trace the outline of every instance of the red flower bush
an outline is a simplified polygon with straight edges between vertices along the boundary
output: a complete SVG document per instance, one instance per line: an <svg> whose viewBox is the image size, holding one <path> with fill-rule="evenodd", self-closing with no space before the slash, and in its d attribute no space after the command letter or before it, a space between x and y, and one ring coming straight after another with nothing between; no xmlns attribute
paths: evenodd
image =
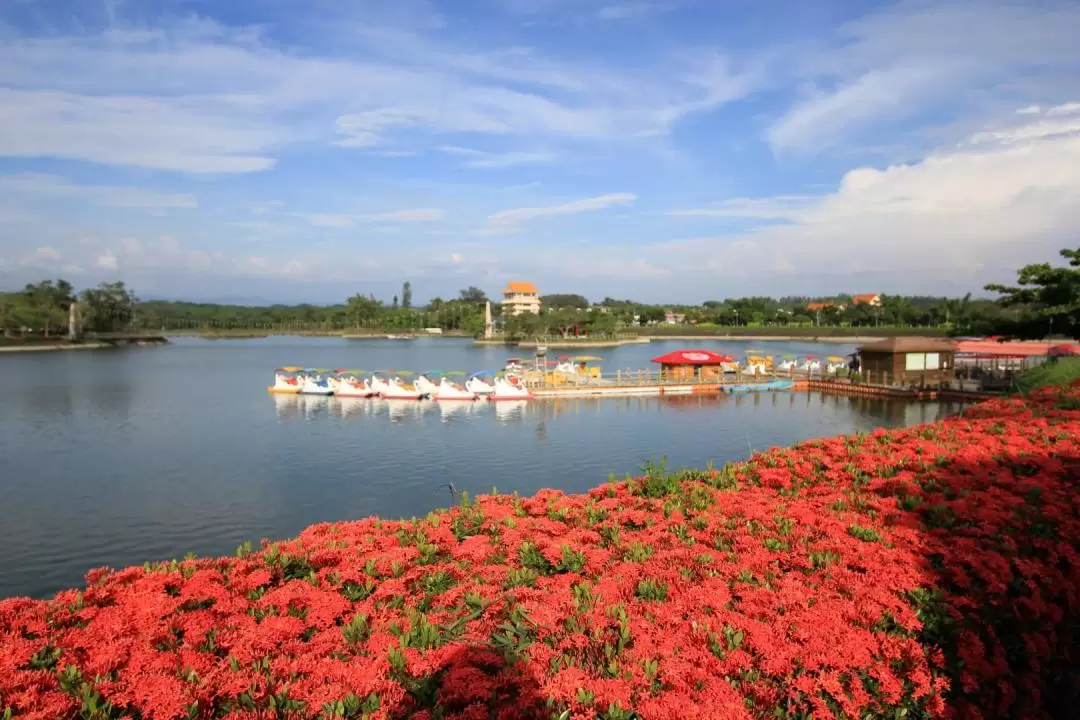
<svg viewBox="0 0 1080 720"><path fill-rule="evenodd" d="M411 522L366 521L312 526L294 540L239 550L236 558L176 561L88 574L86 590L62 592L49 601L12 599L0 602L0 718L264 719L269 718L629 718L1036 717L1067 713L1074 698L1080 571L1080 388L988 403L942 423L777 448L721 470L668 472L654 467L642 477L575 496L545 490L530 498L490 496Z"/></svg>

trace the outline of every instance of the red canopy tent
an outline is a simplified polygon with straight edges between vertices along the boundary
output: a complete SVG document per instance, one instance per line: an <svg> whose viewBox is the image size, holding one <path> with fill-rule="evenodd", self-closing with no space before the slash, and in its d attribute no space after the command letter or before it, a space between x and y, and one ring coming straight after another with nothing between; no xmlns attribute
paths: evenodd
<svg viewBox="0 0 1080 720"><path fill-rule="evenodd" d="M652 359L651 362L669 365L714 366L729 362L733 362L734 358L707 350L677 350Z"/></svg>
<svg viewBox="0 0 1080 720"><path fill-rule="evenodd" d="M688 378L696 376L719 378L722 374L721 366L725 364L735 362L733 357L716 353L708 350L677 350L652 359L652 362L660 364L662 373L674 378Z"/></svg>

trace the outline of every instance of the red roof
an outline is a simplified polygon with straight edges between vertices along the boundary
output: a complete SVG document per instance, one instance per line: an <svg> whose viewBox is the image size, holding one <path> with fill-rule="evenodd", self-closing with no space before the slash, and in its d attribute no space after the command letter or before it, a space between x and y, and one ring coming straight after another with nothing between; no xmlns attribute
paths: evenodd
<svg viewBox="0 0 1080 720"><path fill-rule="evenodd" d="M655 358L651 362L667 365L682 365L705 366L719 365L725 363L733 362L734 358L716 353L708 350L677 350Z"/></svg>

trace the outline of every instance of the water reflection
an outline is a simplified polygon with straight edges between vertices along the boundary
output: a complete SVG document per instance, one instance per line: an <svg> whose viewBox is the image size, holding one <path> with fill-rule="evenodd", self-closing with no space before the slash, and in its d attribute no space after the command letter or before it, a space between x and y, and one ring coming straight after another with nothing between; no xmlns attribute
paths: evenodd
<svg viewBox="0 0 1080 720"><path fill-rule="evenodd" d="M737 394L607 398L553 398L529 401L524 400L489 402L391 400L278 394L272 396L277 418L313 420L336 418L358 421L379 418L387 419L396 424L421 421L428 416L437 417L441 423L452 424L477 420L490 415L500 424L519 422L533 417L541 422L562 417L600 414L685 413L715 412L724 408L752 412L759 410L776 411L798 408L843 415L851 414L864 419L876 420L888 425L910 425L936 421L958 411L962 407L959 403L911 401L860 396L829 395L819 393L779 392Z"/></svg>

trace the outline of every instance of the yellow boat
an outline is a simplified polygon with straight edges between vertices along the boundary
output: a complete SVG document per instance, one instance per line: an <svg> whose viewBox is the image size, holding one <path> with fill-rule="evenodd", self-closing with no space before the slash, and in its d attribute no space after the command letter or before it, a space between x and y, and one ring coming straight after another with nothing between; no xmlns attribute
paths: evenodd
<svg viewBox="0 0 1080 720"><path fill-rule="evenodd" d="M275 394L298 394L302 386L302 380L299 375L303 368L292 366L287 366L275 370L275 380L274 385L268 387L268 392Z"/></svg>

